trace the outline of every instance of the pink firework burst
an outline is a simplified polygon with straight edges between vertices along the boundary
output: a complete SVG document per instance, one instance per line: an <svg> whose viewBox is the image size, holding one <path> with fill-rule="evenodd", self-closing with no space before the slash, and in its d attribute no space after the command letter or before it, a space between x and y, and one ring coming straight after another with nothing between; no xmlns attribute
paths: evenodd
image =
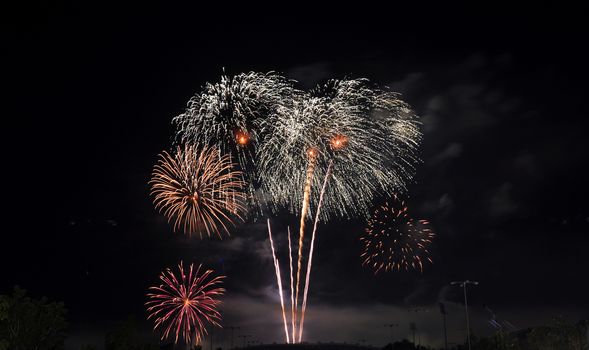
<svg viewBox="0 0 589 350"><path fill-rule="evenodd" d="M207 322L218 327L221 317L217 307L221 302L218 297L224 294L225 288L218 287L226 276L212 276L214 270L208 270L201 272L202 264L195 269L193 264L185 271L182 261L178 265L179 273L175 274L169 267L160 274L161 286L149 288L147 307L148 319L155 319L154 331L160 329L162 333L162 340L172 335L176 344L181 337L187 343L200 343L203 335L207 334L206 327Z"/></svg>

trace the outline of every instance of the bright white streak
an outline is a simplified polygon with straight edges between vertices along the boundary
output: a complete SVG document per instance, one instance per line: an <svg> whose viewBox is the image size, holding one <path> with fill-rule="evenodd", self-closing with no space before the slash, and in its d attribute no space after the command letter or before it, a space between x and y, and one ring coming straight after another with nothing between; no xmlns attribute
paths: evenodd
<svg viewBox="0 0 589 350"><path fill-rule="evenodd" d="M292 329L292 333L293 343L296 343L295 338L296 340L295 333L296 335L295 320L294 297L294 290L293 267L293 260L292 255L291 240L290 227L287 227L288 235L289 254L290 270L290 278L291 300L291 315Z"/></svg>
<svg viewBox="0 0 589 350"><path fill-rule="evenodd" d="M320 212L322 203L328 180L331 174L333 160L331 160L327 169L320 194L319 200L312 233L312 237L310 245L310 249L307 268L305 285L302 308L300 324L299 331L299 336L298 340L299 344L302 340L302 337L307 300L308 289L309 285L313 254L314 248L314 244L317 226L320 218Z"/></svg>
<svg viewBox="0 0 589 350"><path fill-rule="evenodd" d="M307 169L302 208L300 220L299 240L298 253L298 257L296 278L295 299L295 324L296 322L296 317L298 313L298 301L300 281L300 276L302 268L302 259L304 239L305 227L306 218L309 210L311 188L312 186L313 172L314 174L316 160L314 156L311 155L309 164Z"/></svg>
<svg viewBox="0 0 589 350"><path fill-rule="evenodd" d="M268 218L267 220L269 237L270 241L271 247L274 263L277 279L277 283L279 288L279 293L281 305L285 331L287 345L290 343L286 318L284 305L283 298L282 284L279 263L276 257L272 237L270 224L270 220Z"/></svg>

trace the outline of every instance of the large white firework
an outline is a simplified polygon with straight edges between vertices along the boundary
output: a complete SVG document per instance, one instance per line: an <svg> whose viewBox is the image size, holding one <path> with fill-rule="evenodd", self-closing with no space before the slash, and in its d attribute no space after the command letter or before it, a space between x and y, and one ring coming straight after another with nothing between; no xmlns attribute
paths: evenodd
<svg viewBox="0 0 589 350"><path fill-rule="evenodd" d="M383 90L370 87L366 79L351 79L347 80L332 80L308 93L297 93L279 105L274 113L259 123L261 132L264 137L256 151L257 175L262 191L271 208L277 211L284 207L293 213L300 214L300 218L293 315L293 342L302 342L305 313L317 224L320 219L327 220L332 217L368 216L370 207L375 196L381 193L404 191L413 174L415 164L418 160L417 151L421 138L418 121L407 105L397 98L396 94ZM315 223L312 231L305 282L298 326L299 303L306 218L315 210Z"/></svg>
<svg viewBox="0 0 589 350"><path fill-rule="evenodd" d="M305 194L309 197L308 210L316 210L320 195L319 189L331 163L331 175L321 211L321 219L326 220L332 217L368 216L373 198L377 194L404 191L414 172L415 165L418 161L417 150L422 138L418 120L409 107L392 92L374 88L364 79L348 79L344 80L332 80L308 93L293 94L290 100L278 106L275 113L260 122L264 138L257 149L258 177L263 193L276 210L286 208L293 213L301 214L301 203L305 202ZM311 181L309 194L303 190L307 181Z"/></svg>
<svg viewBox="0 0 589 350"><path fill-rule="evenodd" d="M249 196L255 203L255 195L254 178L255 150L262 136L258 125L260 120L274 114L275 110L286 101L290 100L294 92L291 81L276 73L272 72L267 73L249 72L232 76L222 75L219 83L207 83L200 92L196 94L190 99L184 112L173 119L176 129L176 140L182 143L193 144L199 146L212 146L218 148L221 154L230 154L236 157L249 185Z"/></svg>

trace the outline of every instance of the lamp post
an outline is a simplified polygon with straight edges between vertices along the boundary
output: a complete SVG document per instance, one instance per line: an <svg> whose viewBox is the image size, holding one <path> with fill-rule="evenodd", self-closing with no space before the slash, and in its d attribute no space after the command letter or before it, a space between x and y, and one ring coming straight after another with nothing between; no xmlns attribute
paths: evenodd
<svg viewBox="0 0 589 350"><path fill-rule="evenodd" d="M245 349L246 343L246 338L249 338L253 336L250 335L238 335L238 338L242 338L243 340L243 346Z"/></svg>
<svg viewBox="0 0 589 350"><path fill-rule="evenodd" d="M443 318L444 334L445 346L445 350L448 350L447 331L446 320L447 312L445 306L441 301L439 304L440 309L440 313L441 313Z"/></svg>
<svg viewBox="0 0 589 350"><path fill-rule="evenodd" d="M214 328L212 327L211 326L210 337L210 350L213 350L213 335L214 337L213 332Z"/></svg>
<svg viewBox="0 0 589 350"><path fill-rule="evenodd" d="M415 333L417 329L416 323L412 322L411 324L410 322L410 329L412 332L413 344L413 348L415 348Z"/></svg>
<svg viewBox="0 0 589 350"><path fill-rule="evenodd" d="M468 310L467 297L466 288L468 284L475 285L475 286L479 284L479 283L475 281L466 280L464 281L455 281L450 283L450 285L455 286L459 286L463 288L464 296L465 307L467 335L468 349L471 350L470 333L469 319Z"/></svg>
<svg viewBox="0 0 589 350"><path fill-rule="evenodd" d="M418 339L418 347L422 346L421 345L421 338L420 333L415 322L411 323L410 324L410 329L412 330L413 334L413 343L414 349L416 346L415 338L415 334L417 331ZM422 307L416 307L412 309L416 314L420 312L426 312L430 311L426 308Z"/></svg>
<svg viewBox="0 0 589 350"><path fill-rule="evenodd" d="M234 330L239 329L240 329L240 327L234 326L226 326L223 328L231 330L231 349L235 348L234 347Z"/></svg>
<svg viewBox="0 0 589 350"><path fill-rule="evenodd" d="M390 329L390 338L391 346L393 343L393 327L398 327L399 325L395 323L390 323L392 324L385 324L384 327L389 327Z"/></svg>

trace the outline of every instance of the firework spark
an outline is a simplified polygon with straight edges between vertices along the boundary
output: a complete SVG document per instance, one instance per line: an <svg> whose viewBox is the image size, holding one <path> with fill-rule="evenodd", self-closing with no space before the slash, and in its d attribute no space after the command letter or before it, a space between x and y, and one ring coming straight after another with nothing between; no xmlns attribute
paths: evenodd
<svg viewBox="0 0 589 350"><path fill-rule="evenodd" d="M364 250L361 256L363 260L362 264L374 270L376 275L379 271L384 271L416 269L423 273L423 262L433 263L428 248L435 235L427 220L413 220L408 213L408 209L403 202L392 205L387 202L375 210L373 215L368 221L365 236L360 238L364 245Z"/></svg>
<svg viewBox="0 0 589 350"><path fill-rule="evenodd" d="M173 156L164 151L160 156L158 163L154 168L150 182L156 208L166 216L170 222L174 220L174 230L182 228L185 233L190 234L198 232L202 236L204 232L209 236L214 232L221 238L221 231L228 232L227 224L233 224L233 218L241 219L241 214L244 210L245 195L243 191L244 184L241 172L233 169L234 165L229 155L221 156L216 149L205 148L198 152L193 145L187 145L178 148Z"/></svg>
<svg viewBox="0 0 589 350"><path fill-rule="evenodd" d="M187 343L200 343L203 335L207 334L206 322L218 327L221 317L216 307L221 303L218 298L226 291L220 287L225 276L212 277L213 271L209 270L201 272L202 264L195 271L193 263L186 271L181 261L178 266L179 273L175 273L169 268L163 271L160 276L162 284L157 287L151 287L147 296L149 300L146 304L149 315L147 319L153 319L155 323L154 330L162 329L162 340L172 335L176 344L181 337Z"/></svg>

